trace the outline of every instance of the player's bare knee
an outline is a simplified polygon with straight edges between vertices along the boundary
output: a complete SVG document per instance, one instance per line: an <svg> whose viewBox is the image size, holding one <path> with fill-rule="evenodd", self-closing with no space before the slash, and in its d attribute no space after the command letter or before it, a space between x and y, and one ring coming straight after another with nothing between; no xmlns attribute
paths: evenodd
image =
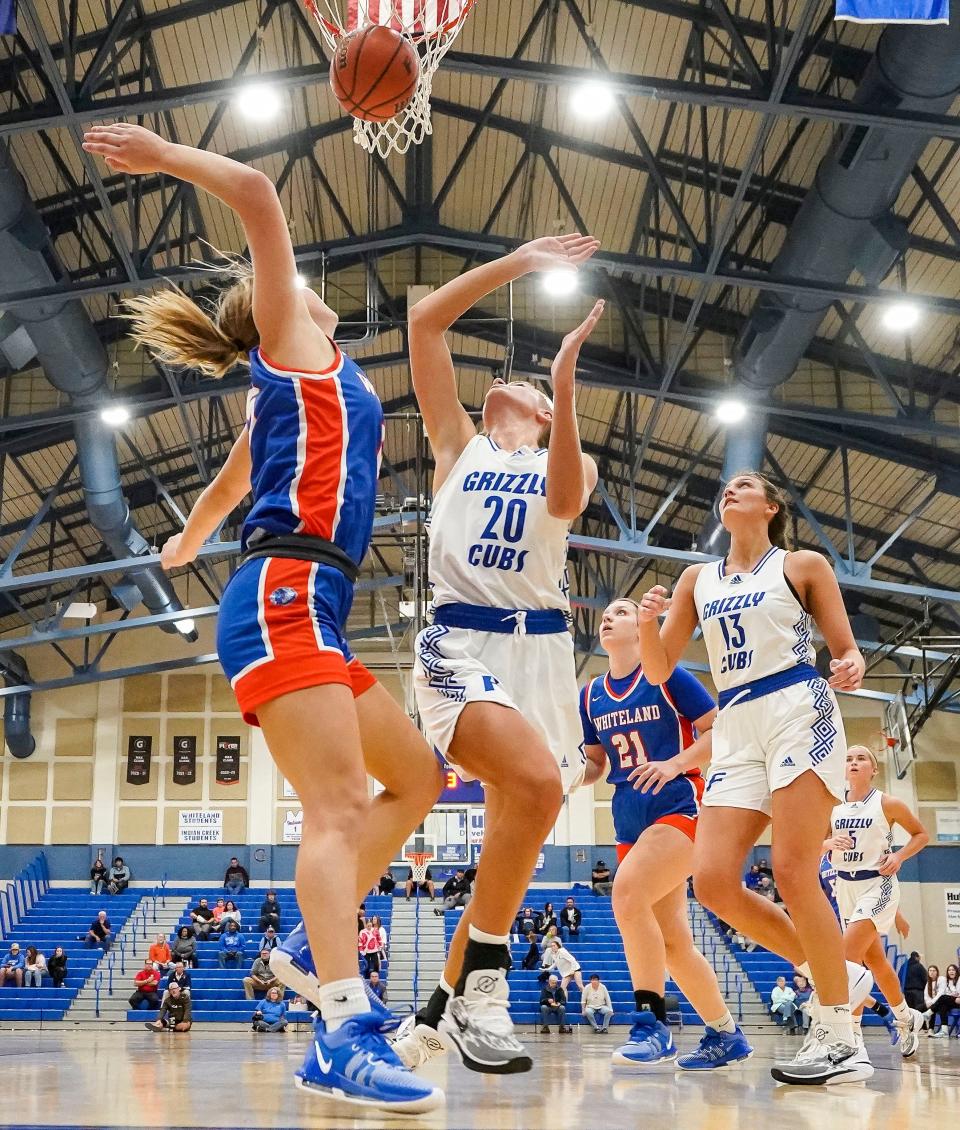
<svg viewBox="0 0 960 1130"><path fill-rule="evenodd" d="M694 893L698 901L705 907L721 918L725 917L726 913L739 894L739 884L732 884L724 872L708 867L694 871L693 879Z"/></svg>
<svg viewBox="0 0 960 1130"><path fill-rule="evenodd" d="M822 898L817 869L805 861L786 858L775 854L773 863L774 879L776 887L784 901L789 905L814 898Z"/></svg>

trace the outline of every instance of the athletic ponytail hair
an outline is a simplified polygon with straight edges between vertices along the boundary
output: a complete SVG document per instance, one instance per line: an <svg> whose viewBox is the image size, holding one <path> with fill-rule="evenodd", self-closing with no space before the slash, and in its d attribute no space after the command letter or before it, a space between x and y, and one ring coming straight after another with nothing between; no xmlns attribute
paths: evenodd
<svg viewBox="0 0 960 1130"><path fill-rule="evenodd" d="M763 489L767 502L777 506L778 510L770 519L768 525L768 535L772 545L787 550L792 549L792 540L788 533L792 516L786 492L761 472L750 469L737 472L729 481L742 477L750 477L756 480Z"/></svg>
<svg viewBox="0 0 960 1130"><path fill-rule="evenodd" d="M198 369L209 376L219 379L239 362L246 362L249 351L259 344L259 336L252 315L253 277L251 268L241 260L231 259L229 271L235 281L220 293L216 303L201 305L176 287L126 300L122 316L130 322L130 336L161 362L181 367Z"/></svg>

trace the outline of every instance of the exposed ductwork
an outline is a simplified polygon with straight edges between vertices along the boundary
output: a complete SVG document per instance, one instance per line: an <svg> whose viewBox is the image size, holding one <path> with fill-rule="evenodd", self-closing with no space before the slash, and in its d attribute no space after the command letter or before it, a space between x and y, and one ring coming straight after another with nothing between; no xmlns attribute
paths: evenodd
<svg viewBox="0 0 960 1130"><path fill-rule="evenodd" d="M845 283L856 270L869 285L879 284L905 251L908 235L904 223L891 212L898 195L930 139L920 126L915 133L854 124L844 129L818 168L814 183L799 209L770 272L774 278ZM935 114L947 112L960 90L960 16L955 15L949 26L893 25L883 31L875 54L854 97L855 104L888 112L900 110ZM757 301L733 348L734 377L749 401L790 379L833 301L814 295L762 295ZM724 479L745 467L762 468L767 422L763 412L755 413L743 424L729 430L723 468ZM728 542L716 515L709 516L697 542L704 552L725 553Z"/></svg>
<svg viewBox="0 0 960 1130"><path fill-rule="evenodd" d="M90 521L116 558L142 556L151 552L148 543L135 527L122 491L115 436L94 410L108 399L108 358L84 306L78 301L52 297L17 309L14 320L26 333L50 383L68 396L74 409L91 411L74 422L80 476ZM0 145L0 284L13 291L52 287L57 281L56 264L47 231L5 146ZM126 572L126 582L114 590L119 600L131 609L142 600L152 614L171 613L183 609L170 582L156 565ZM158 626L167 633L180 634L175 623L171 620Z"/></svg>
<svg viewBox="0 0 960 1130"><path fill-rule="evenodd" d="M908 246L906 226L891 212L898 195L930 138L919 125L916 133L853 124L845 128L817 170L815 180L801 206L770 272L774 278L845 283L856 270L870 286L880 283ZM955 14L949 26L894 25L885 29L853 102L870 109L936 114L946 113L960 90L960 15ZM734 352L734 370L737 382L751 389L769 390L787 380L794 372L832 302L816 295L764 295L759 298L737 341Z"/></svg>
<svg viewBox="0 0 960 1130"><path fill-rule="evenodd" d="M19 759L25 759L32 755L37 745L30 728L30 716L31 696L30 692L20 692L4 697L4 736L6 744L13 756ZM12 652L0 653L0 675L7 687L30 683L30 675L26 663L18 653Z"/></svg>

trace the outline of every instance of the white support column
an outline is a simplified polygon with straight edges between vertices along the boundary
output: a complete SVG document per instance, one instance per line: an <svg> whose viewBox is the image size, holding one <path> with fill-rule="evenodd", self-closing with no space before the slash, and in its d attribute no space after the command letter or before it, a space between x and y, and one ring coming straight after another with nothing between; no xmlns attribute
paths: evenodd
<svg viewBox="0 0 960 1130"><path fill-rule="evenodd" d="M276 770L262 731L259 727L253 727L250 734L249 777L248 839L250 844L264 845L272 843L274 834L274 816L276 805Z"/></svg>
<svg viewBox="0 0 960 1130"><path fill-rule="evenodd" d="M121 756L120 744L121 736L123 682L119 680L106 680L97 685L97 706L95 726L95 754L93 771L91 835L94 843L105 841L112 845L117 840L118 806L118 761Z"/></svg>

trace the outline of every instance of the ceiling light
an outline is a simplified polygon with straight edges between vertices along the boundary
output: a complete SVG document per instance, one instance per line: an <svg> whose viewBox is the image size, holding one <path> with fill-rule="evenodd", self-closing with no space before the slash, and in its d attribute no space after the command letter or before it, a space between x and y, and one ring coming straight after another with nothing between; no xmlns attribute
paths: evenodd
<svg viewBox="0 0 960 1130"><path fill-rule="evenodd" d="M736 399L726 399L717 403L714 414L718 421L725 424L735 424L740 422L747 416L747 407L743 401Z"/></svg>
<svg viewBox="0 0 960 1130"><path fill-rule="evenodd" d="M576 271L566 268L559 268L545 273L543 277L543 286L546 292L554 297L560 297L567 296L575 292L578 288Z"/></svg>
<svg viewBox="0 0 960 1130"><path fill-rule="evenodd" d="M112 427L118 427L127 422L130 418L130 414L129 409L122 405L118 404L114 404L102 409L100 413L100 417L102 421Z"/></svg>
<svg viewBox="0 0 960 1130"><path fill-rule="evenodd" d="M294 279L294 284L296 289L305 289L308 285L308 281L305 276L298 273Z"/></svg>
<svg viewBox="0 0 960 1130"><path fill-rule="evenodd" d="M195 631L195 620L191 618L185 618L174 622L175 629L182 635L187 636Z"/></svg>
<svg viewBox="0 0 960 1130"><path fill-rule="evenodd" d="M915 303L907 301L898 301L886 307L882 316L883 325L889 330L897 332L906 332L912 329L919 323L921 315L920 307Z"/></svg>
<svg viewBox="0 0 960 1130"><path fill-rule="evenodd" d="M575 86L571 95L571 106L579 116L593 119L601 117L612 110L615 102L614 94L610 87L605 83L597 81L589 81Z"/></svg>
<svg viewBox="0 0 960 1130"><path fill-rule="evenodd" d="M275 88L269 84L256 83L245 86L236 97L236 105L245 116L256 121L266 121L272 119L279 113L281 106L281 97Z"/></svg>

